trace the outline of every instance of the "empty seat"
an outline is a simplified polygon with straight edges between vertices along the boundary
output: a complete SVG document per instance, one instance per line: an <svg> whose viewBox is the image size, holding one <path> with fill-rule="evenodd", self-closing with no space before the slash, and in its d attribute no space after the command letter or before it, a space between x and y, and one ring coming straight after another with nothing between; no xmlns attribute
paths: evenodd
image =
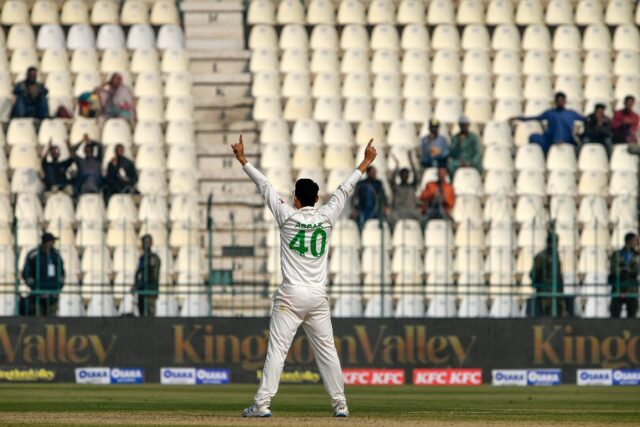
<svg viewBox="0 0 640 427"><path fill-rule="evenodd" d="M0 16L0 20L4 25L29 24L29 16L28 5L26 2L15 0L9 0L4 3Z"/></svg>
<svg viewBox="0 0 640 427"><path fill-rule="evenodd" d="M175 2L171 0L160 0L158 1L154 1L152 6L149 21L154 25L177 24L180 22L179 12L177 6Z"/></svg>

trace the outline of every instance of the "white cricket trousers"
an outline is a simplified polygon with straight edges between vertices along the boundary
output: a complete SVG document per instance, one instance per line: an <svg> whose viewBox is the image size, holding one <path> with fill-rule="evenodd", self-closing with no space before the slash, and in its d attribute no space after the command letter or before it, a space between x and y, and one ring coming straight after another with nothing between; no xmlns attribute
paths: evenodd
<svg viewBox="0 0 640 427"><path fill-rule="evenodd" d="M273 296L274 303L270 323L270 334L267 353L261 381L254 400L259 405L270 404L272 398L277 392L283 368L287 354L298 328L302 324L315 355L317 363L325 388L331 399L332 407L342 401L346 401L344 393L344 380L340 363L334 343L329 304L325 290L314 286L288 285L282 284Z"/></svg>

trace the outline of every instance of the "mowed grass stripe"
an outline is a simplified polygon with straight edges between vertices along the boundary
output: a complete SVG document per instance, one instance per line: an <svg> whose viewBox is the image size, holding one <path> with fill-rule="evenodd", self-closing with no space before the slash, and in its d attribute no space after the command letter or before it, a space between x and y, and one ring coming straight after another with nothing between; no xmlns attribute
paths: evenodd
<svg viewBox="0 0 640 427"><path fill-rule="evenodd" d="M580 387L571 386L527 388L481 386L468 388L403 386L399 387L347 387L347 395L354 418L386 419L392 421L488 422L511 422L522 425L533 423L581 423L585 425L600 425L622 423L640 425L640 387ZM46 412L87 414L96 413L149 414L170 412L173 416L182 415L187 420L191 417L205 416L216 417L235 417L251 400L255 391L255 385L199 386L164 386L153 384L130 386L88 386L69 384L1 384L0 389L0 425L4 417L8 421L12 415L27 412ZM283 385L272 405L275 418L300 417L322 418L330 415L329 402L321 385ZM105 424L96 419L96 425Z"/></svg>

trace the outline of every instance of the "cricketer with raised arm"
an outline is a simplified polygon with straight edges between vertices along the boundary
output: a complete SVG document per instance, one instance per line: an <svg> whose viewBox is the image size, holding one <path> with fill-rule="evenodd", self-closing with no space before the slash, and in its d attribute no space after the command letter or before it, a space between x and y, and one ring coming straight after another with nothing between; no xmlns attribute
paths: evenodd
<svg viewBox="0 0 640 427"><path fill-rule="evenodd" d="M330 307L326 291L327 277L327 261L332 230L361 176L374 160L377 154L371 139L366 147L363 161L338 188L327 203L317 209L315 205L318 200L318 185L309 179L301 179L296 182L294 207L289 206L272 186L264 175L245 159L242 135L238 142L232 145L233 152L249 177L254 181L266 204L274 216L280 231L281 264L283 281L273 296L273 309L271 314L269 343L261 381L252 405L243 411L243 417L271 417L270 403L277 391L286 356L298 328L302 325L313 349L326 391L330 396L334 417L348 417L349 413L344 392L344 381L340 363L334 343Z"/></svg>

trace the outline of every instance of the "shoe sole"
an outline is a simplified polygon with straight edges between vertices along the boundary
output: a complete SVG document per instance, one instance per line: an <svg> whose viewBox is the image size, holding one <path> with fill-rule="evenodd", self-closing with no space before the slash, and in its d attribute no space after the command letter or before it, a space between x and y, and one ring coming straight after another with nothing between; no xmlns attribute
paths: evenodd
<svg viewBox="0 0 640 427"><path fill-rule="evenodd" d="M334 417L339 418L348 418L348 415L344 414L337 414L335 415L334 416Z"/></svg>
<svg viewBox="0 0 640 427"><path fill-rule="evenodd" d="M245 418L268 418L272 416L271 414L255 415L244 415L243 413L242 417Z"/></svg>

